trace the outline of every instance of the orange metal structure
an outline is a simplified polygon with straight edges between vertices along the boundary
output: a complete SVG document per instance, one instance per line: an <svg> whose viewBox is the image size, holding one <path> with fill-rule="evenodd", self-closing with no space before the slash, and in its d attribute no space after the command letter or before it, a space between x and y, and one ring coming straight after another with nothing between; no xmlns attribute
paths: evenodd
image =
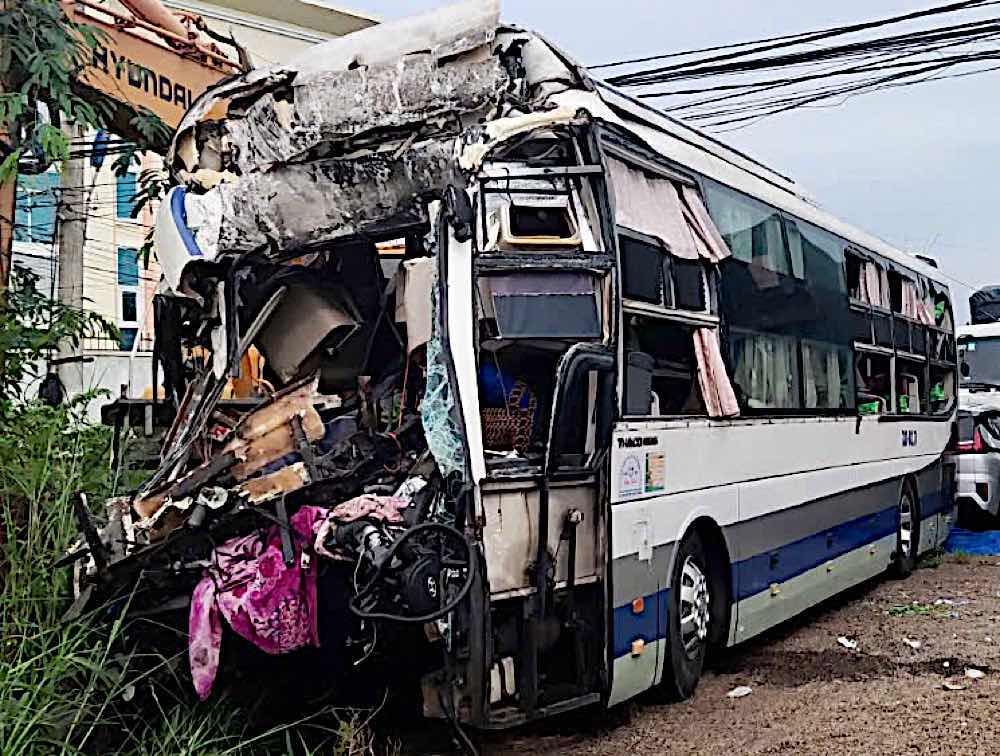
<svg viewBox="0 0 1000 756"><path fill-rule="evenodd" d="M240 72L240 66L232 61L215 44L204 44L196 30L184 25L197 21L188 14L182 18L170 12L156 0L129 0L123 3L134 15L125 15L90 0L62 0L64 11L70 20L98 28L103 36L95 49L90 64L80 76L81 83L135 110L145 109L155 114L170 127L175 127L193 100L209 86L228 75Z"/></svg>

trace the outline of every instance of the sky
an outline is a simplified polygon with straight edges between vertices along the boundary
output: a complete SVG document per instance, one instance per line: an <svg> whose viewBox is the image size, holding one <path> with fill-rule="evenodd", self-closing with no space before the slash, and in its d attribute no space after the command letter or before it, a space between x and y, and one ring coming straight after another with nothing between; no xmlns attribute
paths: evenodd
<svg viewBox="0 0 1000 756"><path fill-rule="evenodd" d="M838 106L796 110L719 137L796 180L822 206L845 220L907 250L932 255L950 280L959 322L967 320L969 287L1000 283L1000 148L1000 71L857 96ZM581 62L588 64L805 31L894 15L939 4L944 0L840 0L836 4L814 0L704 0L687 3L647 0L505 0L503 19L539 31ZM438 0L359 0L354 6L387 20L449 4Z"/></svg>

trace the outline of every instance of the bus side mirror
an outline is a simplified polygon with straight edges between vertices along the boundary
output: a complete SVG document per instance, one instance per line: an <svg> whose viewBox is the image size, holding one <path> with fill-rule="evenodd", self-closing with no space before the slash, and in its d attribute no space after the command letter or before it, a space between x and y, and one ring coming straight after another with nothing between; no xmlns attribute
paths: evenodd
<svg viewBox="0 0 1000 756"><path fill-rule="evenodd" d="M605 346L584 343L573 345L560 360L557 369L551 421L543 474L547 474L561 466L585 466L588 455L609 437L614 416L614 399L616 379L616 363L614 353ZM588 438L592 446L588 451Z"/></svg>

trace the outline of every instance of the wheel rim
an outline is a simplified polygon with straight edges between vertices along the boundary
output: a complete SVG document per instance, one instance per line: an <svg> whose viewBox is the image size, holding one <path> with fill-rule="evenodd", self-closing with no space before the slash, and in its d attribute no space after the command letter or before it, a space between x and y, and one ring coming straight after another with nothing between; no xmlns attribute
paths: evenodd
<svg viewBox="0 0 1000 756"><path fill-rule="evenodd" d="M910 494L907 492L902 495L899 506L899 529L898 533L899 547L900 552L903 557L908 557L912 554L913 538L913 507Z"/></svg>
<svg viewBox="0 0 1000 756"><path fill-rule="evenodd" d="M680 613L680 632L682 644L689 658L695 658L707 639L710 617L710 593L707 578L697 563L689 555L681 568L679 601Z"/></svg>

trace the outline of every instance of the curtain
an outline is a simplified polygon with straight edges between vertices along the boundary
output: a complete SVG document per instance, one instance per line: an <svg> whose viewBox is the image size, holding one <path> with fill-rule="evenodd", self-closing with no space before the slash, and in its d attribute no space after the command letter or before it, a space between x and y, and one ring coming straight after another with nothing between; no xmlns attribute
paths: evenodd
<svg viewBox="0 0 1000 756"><path fill-rule="evenodd" d="M802 346L803 356L803 385L806 408L839 408L843 406L841 391L842 376L838 351L836 347L804 342Z"/></svg>
<svg viewBox="0 0 1000 756"><path fill-rule="evenodd" d="M680 187L681 198L686 207L685 217L694 234L701 256L713 262L718 263L730 256L730 251L715 224L712 220L700 196L694 187L684 185Z"/></svg>
<svg viewBox="0 0 1000 756"><path fill-rule="evenodd" d="M682 206L673 184L669 180L651 177L645 173L610 157L607 161L609 177L614 191L616 220L618 224L659 239L667 245L672 255L684 259L696 260L699 256L691 230L684 216Z"/></svg>
<svg viewBox="0 0 1000 756"><path fill-rule="evenodd" d="M615 193L616 222L620 225L657 238L666 244L672 256L690 260L704 259L716 264L730 255L729 248L711 218L695 187L675 183L667 179L654 177L621 161L608 158L608 174Z"/></svg>
<svg viewBox="0 0 1000 756"><path fill-rule="evenodd" d="M798 406L797 387L796 341L782 337L754 334L735 336L734 382L743 390L748 406L752 408L789 408Z"/></svg>
<svg viewBox="0 0 1000 756"><path fill-rule="evenodd" d="M721 354L718 332L715 328L698 328L693 331L694 346L698 367L698 380L706 410L710 417L734 417L739 415L739 406Z"/></svg>
<svg viewBox="0 0 1000 756"><path fill-rule="evenodd" d="M871 304L888 309L892 308L891 303L888 275L885 269L873 262L865 260L861 264L861 300Z"/></svg>

